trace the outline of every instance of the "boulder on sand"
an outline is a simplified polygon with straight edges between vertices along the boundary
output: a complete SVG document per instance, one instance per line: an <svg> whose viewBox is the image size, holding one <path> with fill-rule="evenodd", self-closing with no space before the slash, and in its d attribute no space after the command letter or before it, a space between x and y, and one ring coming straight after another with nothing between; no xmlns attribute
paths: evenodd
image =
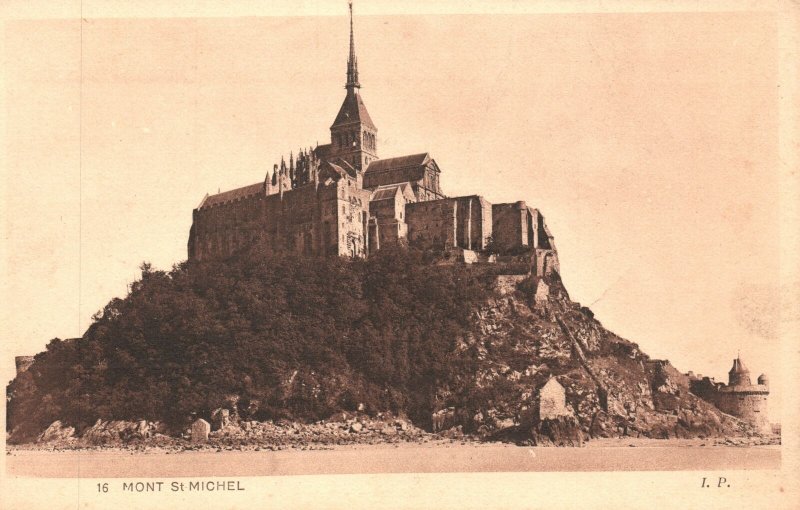
<svg viewBox="0 0 800 510"><path fill-rule="evenodd" d="M191 430L191 439L192 443L204 443L208 441L208 437L211 430L211 426L208 422L201 418L195 421L192 425Z"/></svg>

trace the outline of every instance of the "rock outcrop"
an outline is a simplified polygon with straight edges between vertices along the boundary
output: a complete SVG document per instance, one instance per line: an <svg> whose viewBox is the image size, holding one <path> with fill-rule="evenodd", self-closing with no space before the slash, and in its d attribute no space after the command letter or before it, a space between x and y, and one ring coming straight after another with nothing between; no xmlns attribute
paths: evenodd
<svg viewBox="0 0 800 510"><path fill-rule="evenodd" d="M514 437L530 437L535 444L577 444L585 437L611 437L624 435L663 438L754 434L754 430L690 393L688 379L665 360L652 360L633 343L618 337L602 327L589 310L571 301L558 276L522 281L515 292L510 292L506 281L501 281L496 295L476 312L475 320L479 327L479 333L461 343L460 350L474 352L478 363L474 381L476 390L466 395L452 387L445 402L453 410L468 408L473 419L461 423L468 430L492 437L511 425L525 430ZM556 376L563 387L570 412L538 419L536 411L542 403L537 392ZM552 402L547 402L548 412L552 412Z"/></svg>
<svg viewBox="0 0 800 510"><path fill-rule="evenodd" d="M61 421L55 421L43 431L37 439L37 443L70 443L75 441L75 431L74 427L64 426Z"/></svg>

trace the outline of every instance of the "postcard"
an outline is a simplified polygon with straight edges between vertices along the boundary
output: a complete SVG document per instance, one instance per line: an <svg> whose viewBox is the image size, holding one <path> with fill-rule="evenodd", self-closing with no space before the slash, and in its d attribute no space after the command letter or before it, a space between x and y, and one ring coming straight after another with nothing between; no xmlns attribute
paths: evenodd
<svg viewBox="0 0 800 510"><path fill-rule="evenodd" d="M3 508L796 508L798 323L800 316L798 133L798 7L792 2L412 2L321 0L310 2L9 2L3 8L3 201L5 441L2 482Z"/></svg>

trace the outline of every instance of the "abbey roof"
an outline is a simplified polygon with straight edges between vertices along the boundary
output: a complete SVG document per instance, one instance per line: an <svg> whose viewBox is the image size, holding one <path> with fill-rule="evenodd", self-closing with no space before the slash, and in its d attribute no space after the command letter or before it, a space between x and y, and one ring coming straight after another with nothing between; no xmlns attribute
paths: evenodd
<svg viewBox="0 0 800 510"><path fill-rule="evenodd" d="M229 202L255 195L263 192L263 183L257 183L216 194L208 196L204 199L198 207L198 209L205 208L224 203Z"/></svg>
<svg viewBox="0 0 800 510"><path fill-rule="evenodd" d="M426 167L430 164L435 165L435 161L431 159L428 153L416 154L392 158L376 160L370 163L365 172L364 177L364 188L370 188L403 182L417 181L423 178Z"/></svg>
<svg viewBox="0 0 800 510"><path fill-rule="evenodd" d="M376 160L370 163L366 171L369 172L379 172L393 169L417 167L424 166L430 158L429 153L418 153L420 154L409 155L391 158L381 159Z"/></svg>
<svg viewBox="0 0 800 510"><path fill-rule="evenodd" d="M394 200L398 193L405 195L408 201L413 201L413 192L411 192L407 183L402 183L400 184L395 184L378 187L374 192L370 200L372 202L384 200Z"/></svg>

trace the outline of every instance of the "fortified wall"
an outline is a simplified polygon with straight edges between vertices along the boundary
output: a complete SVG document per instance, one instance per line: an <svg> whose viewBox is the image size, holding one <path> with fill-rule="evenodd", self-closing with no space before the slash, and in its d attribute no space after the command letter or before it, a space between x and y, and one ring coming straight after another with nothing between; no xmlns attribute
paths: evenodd
<svg viewBox="0 0 800 510"><path fill-rule="evenodd" d="M762 433L769 433L771 429L768 413L768 406L769 384L767 376L762 373L757 379L757 384L752 385L749 372L739 357L733 360L733 365L729 373L729 381L727 385L720 382L716 382L713 378L696 375L691 372L687 373L690 383L690 391L701 398L710 402L722 411L749 423Z"/></svg>

